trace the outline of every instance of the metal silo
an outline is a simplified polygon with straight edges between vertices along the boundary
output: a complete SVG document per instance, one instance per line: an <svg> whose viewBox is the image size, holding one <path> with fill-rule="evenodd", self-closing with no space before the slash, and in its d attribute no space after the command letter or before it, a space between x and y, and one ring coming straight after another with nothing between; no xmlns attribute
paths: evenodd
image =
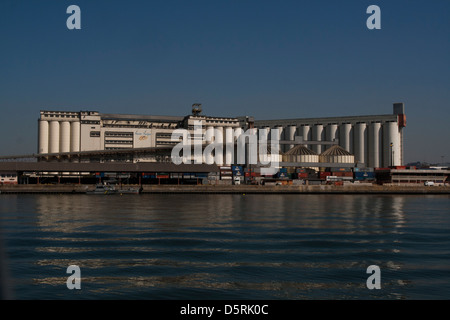
<svg viewBox="0 0 450 320"><path fill-rule="evenodd" d="M319 162L319 155L313 151L307 148L303 145L298 145L296 146L285 153L284 153L282 158L284 162L303 163L315 163Z"/></svg>
<svg viewBox="0 0 450 320"><path fill-rule="evenodd" d="M353 155L346 150L340 146L336 145L334 145L322 153L319 157L319 161L323 163L355 163L355 159L354 155Z"/></svg>

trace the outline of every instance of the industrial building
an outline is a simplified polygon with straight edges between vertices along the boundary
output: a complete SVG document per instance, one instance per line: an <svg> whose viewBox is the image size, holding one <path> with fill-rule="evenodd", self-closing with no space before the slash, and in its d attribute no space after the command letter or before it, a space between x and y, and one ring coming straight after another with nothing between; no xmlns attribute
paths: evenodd
<svg viewBox="0 0 450 320"><path fill-rule="evenodd" d="M406 125L405 107L403 103L394 103L392 114L365 116L333 117L325 118L292 119L272 120L255 120L254 124L255 128L278 128L280 131L280 139L287 141L294 141L297 137L301 137L305 143L305 146L310 147L315 153L320 154L327 149L331 145L315 143L317 144L308 145L307 141L319 141L328 142L337 141L340 146L355 157L355 162L361 167L379 167L398 166L403 164L404 160L404 151L403 142L404 140L403 129ZM294 146L287 144L283 146L281 151L286 152Z"/></svg>
<svg viewBox="0 0 450 320"><path fill-rule="evenodd" d="M318 155L337 144L350 155L354 155L354 166L363 167L381 167L403 165L403 129L406 125L406 117L403 103L394 103L393 113L381 115L299 119L257 120L250 116L234 117L214 117L201 115L201 105L197 104L193 105L192 114L184 117L143 115L105 114L94 111L69 112L63 111L41 111L38 123L38 156L40 161L103 162L114 161L137 162L170 162L170 151L179 142L172 139L172 133L177 129L185 129L189 131L193 140L200 139L205 144L204 134L210 129L216 130L215 142L235 141L248 129L253 129L256 135L264 129L269 133L269 140L275 132L279 140L281 153L287 152L295 146L301 144ZM214 160L217 165L229 165L236 164L236 152L230 153L225 149L222 154L214 154ZM200 137L194 131L194 125L196 121L202 125L203 130Z"/></svg>

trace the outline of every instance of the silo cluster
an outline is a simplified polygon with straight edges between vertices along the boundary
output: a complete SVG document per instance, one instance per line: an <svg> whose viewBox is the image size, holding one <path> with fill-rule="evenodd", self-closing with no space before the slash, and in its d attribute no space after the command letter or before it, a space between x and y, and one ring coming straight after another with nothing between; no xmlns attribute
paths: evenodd
<svg viewBox="0 0 450 320"><path fill-rule="evenodd" d="M65 115L54 113L42 115L38 122L38 131L39 135L38 142L38 153L40 154L55 153L80 152L80 122L79 118L75 117L71 114Z"/></svg>
<svg viewBox="0 0 450 320"><path fill-rule="evenodd" d="M325 118L303 119L268 120L255 121L255 126L272 129L278 128L283 134L279 136L280 140L284 140L288 142L280 147L283 152L288 152L296 145L287 143L293 141L298 137L302 138L304 147L312 150L317 154L321 154L332 146L328 144L320 144L320 142L334 142L354 156L356 164L361 167L385 167L403 165L403 129L406 125L406 120L403 103L395 103L393 114L374 116L358 116ZM309 140L317 143L308 145Z"/></svg>
<svg viewBox="0 0 450 320"><path fill-rule="evenodd" d="M286 134L277 136L281 140L294 141L296 136L302 137L304 142L303 146L312 150L317 154L321 154L331 147L326 144L314 144L308 145L306 141L325 142L330 142L335 141L340 147L355 156L355 163L368 167L376 167L396 165L401 165L402 159L402 152L401 129L396 121L371 121L369 122L345 123L334 123L302 124L294 129L294 125L288 125L284 127L277 126L272 128L280 129ZM296 145L292 144L280 145L281 151L288 152Z"/></svg>

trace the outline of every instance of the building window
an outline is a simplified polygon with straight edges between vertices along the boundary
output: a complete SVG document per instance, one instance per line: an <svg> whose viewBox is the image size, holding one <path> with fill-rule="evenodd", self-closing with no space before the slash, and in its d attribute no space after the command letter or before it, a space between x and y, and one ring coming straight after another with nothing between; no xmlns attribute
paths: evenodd
<svg viewBox="0 0 450 320"><path fill-rule="evenodd" d="M100 131L91 131L90 133L90 137L100 137Z"/></svg>

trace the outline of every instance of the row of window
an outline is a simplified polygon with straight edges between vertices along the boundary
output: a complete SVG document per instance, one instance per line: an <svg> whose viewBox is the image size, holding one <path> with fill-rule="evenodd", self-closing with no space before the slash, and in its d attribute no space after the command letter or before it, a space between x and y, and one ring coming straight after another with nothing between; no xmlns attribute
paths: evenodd
<svg viewBox="0 0 450 320"><path fill-rule="evenodd" d="M78 115L69 115L63 114L65 115L53 114L44 114L44 117L48 117L53 118L53 117L60 118L58 117L65 118L78 118Z"/></svg>
<svg viewBox="0 0 450 320"><path fill-rule="evenodd" d="M108 131L110 132L105 132L105 137L133 137L133 133L131 132L118 132Z"/></svg>
<svg viewBox="0 0 450 320"><path fill-rule="evenodd" d="M125 140L105 140L105 144L133 144L133 141Z"/></svg>

